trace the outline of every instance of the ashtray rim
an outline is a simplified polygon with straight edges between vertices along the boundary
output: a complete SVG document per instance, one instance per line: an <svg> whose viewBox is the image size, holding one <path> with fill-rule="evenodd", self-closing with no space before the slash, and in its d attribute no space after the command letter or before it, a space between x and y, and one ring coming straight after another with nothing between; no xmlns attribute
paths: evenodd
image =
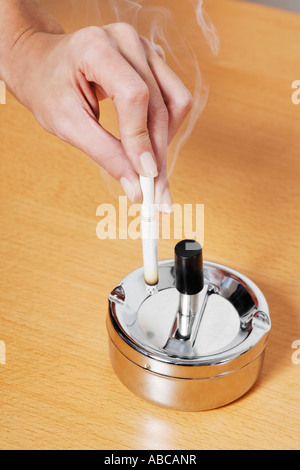
<svg viewBox="0 0 300 470"><path fill-rule="evenodd" d="M130 337L124 330L117 317L114 307L114 300L109 299L109 308L108 329L110 338L118 349L127 357L139 365L160 374L164 374L166 368L163 363L167 364L169 373L169 366L174 367L172 374L175 377L209 377L231 372L244 366L254 360L263 352L269 332L271 328L271 323L267 301L259 288L251 279L237 271L222 264L210 261L204 261L204 269L219 269L242 283L256 300L257 313L263 314L263 319L258 316L252 320L253 326L249 334L244 341L231 349L218 353L192 359L171 357L167 354L144 347L134 338ZM124 286L128 277L138 275L142 273L143 268L139 267L124 277L118 286ZM173 259L159 261L159 267L172 267L174 263ZM201 368L201 372L194 370L191 370ZM148 294L145 291L145 300Z"/></svg>

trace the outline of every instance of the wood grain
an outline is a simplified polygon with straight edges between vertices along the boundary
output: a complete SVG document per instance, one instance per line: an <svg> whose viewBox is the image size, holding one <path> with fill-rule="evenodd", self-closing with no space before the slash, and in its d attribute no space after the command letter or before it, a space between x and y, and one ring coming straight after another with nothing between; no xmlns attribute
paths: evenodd
<svg viewBox="0 0 300 470"><path fill-rule="evenodd" d="M0 340L6 344L6 365L0 365L0 449L299 449L300 365L292 362L292 343L300 338L299 301L299 202L300 107L291 102L291 83L299 78L300 34L300 16L243 2L210 0L207 9L219 32L221 49L217 58L209 54L204 39L195 33L193 44L204 76L210 87L209 101L190 138L182 149L171 178L172 200L179 203L205 203L205 258L226 264L246 274L258 284L265 294L270 306L272 329L262 373L257 385L244 397L221 409L200 413L183 413L166 410L147 403L131 394L116 378L109 363L105 322L108 293L122 277L141 264L140 241L126 240L99 240L96 236L96 208L103 202L117 204L97 166L86 156L42 130L27 110L8 94L7 104L0 106L1 196L1 251ZM160 259L173 257L174 240L161 240L159 246ZM102 106L103 124L114 129L115 121L108 102ZM63 21L63 2L43 2Z"/></svg>

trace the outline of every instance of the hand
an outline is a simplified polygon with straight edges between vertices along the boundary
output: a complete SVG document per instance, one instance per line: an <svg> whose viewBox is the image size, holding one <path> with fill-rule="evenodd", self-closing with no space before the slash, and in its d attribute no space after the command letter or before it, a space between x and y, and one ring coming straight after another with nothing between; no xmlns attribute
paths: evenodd
<svg viewBox="0 0 300 470"><path fill-rule="evenodd" d="M88 154L122 184L124 191L133 202L140 202L142 197L139 181L139 175L156 177L156 191L159 203L171 204L166 169L166 157L168 144L176 133L192 106L192 97L177 75L168 67L160 50L154 48L148 40L139 36L132 26L124 23L117 23L102 27L89 27L70 34L56 34L28 31L14 47L11 56L12 89L17 98L31 110L40 124L48 131ZM120 136L120 142L99 124L99 101L109 97L113 102L117 112Z"/></svg>

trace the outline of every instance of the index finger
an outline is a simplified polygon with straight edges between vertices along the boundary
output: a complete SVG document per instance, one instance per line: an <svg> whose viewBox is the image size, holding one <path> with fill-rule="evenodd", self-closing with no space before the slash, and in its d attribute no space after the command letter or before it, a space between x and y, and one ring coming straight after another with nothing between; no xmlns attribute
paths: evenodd
<svg viewBox="0 0 300 470"><path fill-rule="evenodd" d="M84 55L84 59L81 63L81 68L87 80L96 83L101 86L107 96L112 99L117 111L121 142L127 156L136 172L141 175L156 177L158 173L157 166L147 126L148 117L149 90L146 84L139 75L114 47L104 31L99 28L100 35L96 34L97 39Z"/></svg>

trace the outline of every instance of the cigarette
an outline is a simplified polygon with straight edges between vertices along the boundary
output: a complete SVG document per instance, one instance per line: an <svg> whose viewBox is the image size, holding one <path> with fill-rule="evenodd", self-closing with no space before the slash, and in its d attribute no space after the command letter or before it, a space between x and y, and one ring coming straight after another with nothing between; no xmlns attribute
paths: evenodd
<svg viewBox="0 0 300 470"><path fill-rule="evenodd" d="M147 292L152 295L157 290L158 278L158 266L157 243L157 231L155 211L154 200L154 177L146 177L140 176L140 182L143 195L143 201L141 209L141 220L142 238L143 252L144 276Z"/></svg>

